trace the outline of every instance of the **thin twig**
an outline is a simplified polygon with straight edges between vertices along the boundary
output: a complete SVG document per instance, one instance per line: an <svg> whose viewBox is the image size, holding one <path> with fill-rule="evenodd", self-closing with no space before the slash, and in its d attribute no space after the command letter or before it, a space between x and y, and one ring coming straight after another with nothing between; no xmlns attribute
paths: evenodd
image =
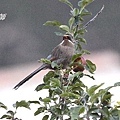
<svg viewBox="0 0 120 120"><path fill-rule="evenodd" d="M90 23L94 21L102 12L104 8L104 5L103 5L99 12L89 21L83 26L83 29L86 29Z"/></svg>

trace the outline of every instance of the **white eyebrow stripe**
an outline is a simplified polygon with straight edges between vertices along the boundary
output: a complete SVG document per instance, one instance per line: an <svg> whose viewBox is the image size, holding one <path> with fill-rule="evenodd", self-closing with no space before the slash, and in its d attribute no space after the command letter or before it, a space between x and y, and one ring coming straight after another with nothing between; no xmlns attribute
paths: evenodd
<svg viewBox="0 0 120 120"><path fill-rule="evenodd" d="M64 39L60 44L61 46L64 42ZM67 40L72 44L74 43L70 40Z"/></svg>

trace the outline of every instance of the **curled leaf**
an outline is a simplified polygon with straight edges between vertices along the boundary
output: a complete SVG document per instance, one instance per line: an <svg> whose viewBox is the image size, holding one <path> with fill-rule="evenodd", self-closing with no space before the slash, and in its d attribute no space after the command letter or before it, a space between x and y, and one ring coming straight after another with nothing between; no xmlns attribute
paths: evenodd
<svg viewBox="0 0 120 120"><path fill-rule="evenodd" d="M96 65L89 60L86 60L86 64L87 62L86 67L86 68L89 72L93 74L96 69Z"/></svg>
<svg viewBox="0 0 120 120"><path fill-rule="evenodd" d="M2 108L7 109L7 105L6 107L1 101L0 104L0 108Z"/></svg>
<svg viewBox="0 0 120 120"><path fill-rule="evenodd" d="M8 119L12 119L12 116L8 115L4 114L6 115L3 115L0 119L5 119L3 118Z"/></svg>
<svg viewBox="0 0 120 120"><path fill-rule="evenodd" d="M59 28L64 31L69 32L69 27L66 25L60 25Z"/></svg>

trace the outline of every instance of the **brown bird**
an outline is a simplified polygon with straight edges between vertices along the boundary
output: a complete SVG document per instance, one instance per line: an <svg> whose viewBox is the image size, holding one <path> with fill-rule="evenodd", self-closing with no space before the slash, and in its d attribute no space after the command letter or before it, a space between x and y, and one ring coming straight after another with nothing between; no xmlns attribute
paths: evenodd
<svg viewBox="0 0 120 120"><path fill-rule="evenodd" d="M70 62L73 55L74 55L75 47L74 49L74 44L70 35L64 35L63 37L63 41L53 49L51 53L47 58L49 60L52 62L53 62L53 61L59 65L61 64L64 70L67 66L68 66ZM52 69L51 65L49 64L43 63L41 66L30 74L17 84L14 88L16 90L22 85L26 82L36 74L42 70L45 69Z"/></svg>

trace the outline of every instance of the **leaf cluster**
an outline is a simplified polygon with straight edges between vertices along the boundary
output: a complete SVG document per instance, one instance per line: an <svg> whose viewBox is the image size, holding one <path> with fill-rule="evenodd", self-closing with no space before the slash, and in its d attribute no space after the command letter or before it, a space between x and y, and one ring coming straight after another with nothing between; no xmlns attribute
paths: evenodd
<svg viewBox="0 0 120 120"><path fill-rule="evenodd" d="M17 109L21 107L23 107L29 109L30 109L30 103L25 101L26 100L23 100L19 102L17 100L15 104L13 104L13 106L14 110L8 110L7 106L6 106L2 103L0 103L0 108L3 108L7 111L6 114L2 115L0 119L4 119L15 120L23 120L16 117Z"/></svg>

